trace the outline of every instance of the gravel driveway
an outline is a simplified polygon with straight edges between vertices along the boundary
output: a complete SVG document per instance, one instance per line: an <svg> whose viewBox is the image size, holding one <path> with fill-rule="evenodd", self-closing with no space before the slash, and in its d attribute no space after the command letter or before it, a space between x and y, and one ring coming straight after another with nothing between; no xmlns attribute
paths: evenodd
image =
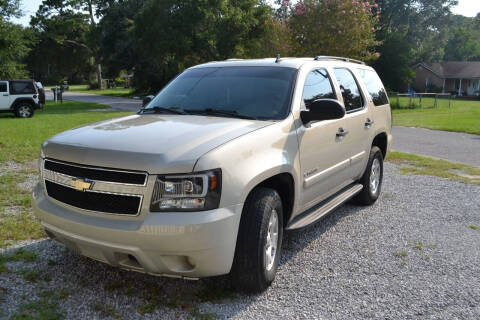
<svg viewBox="0 0 480 320"><path fill-rule="evenodd" d="M308 319L361 319L372 318L397 319L480 319L480 230L474 230L473 225L480 226L480 187L427 176L400 175L395 165L387 163L382 198L372 207L344 206L316 225L299 232L288 233L284 242L284 250L276 281L264 294L250 296L237 294L228 289L224 277L193 282L155 277L118 270L67 251L47 240L22 245L27 250L34 251L39 255L34 262L8 262L8 269L16 271L0 274L0 314L8 317L17 312L20 304L39 299L48 299L55 294L59 311L65 314L67 319L97 319L101 318L144 319L210 318L259 319L289 318ZM35 270L37 277L34 282L28 281L17 270Z"/></svg>

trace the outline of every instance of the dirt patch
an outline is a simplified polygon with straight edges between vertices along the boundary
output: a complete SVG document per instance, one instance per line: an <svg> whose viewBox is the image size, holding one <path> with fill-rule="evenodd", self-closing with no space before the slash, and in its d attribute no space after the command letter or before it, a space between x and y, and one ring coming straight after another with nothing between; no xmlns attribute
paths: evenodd
<svg viewBox="0 0 480 320"><path fill-rule="evenodd" d="M23 182L18 184L18 187L23 190L28 191L32 191L34 187L38 181L38 175L33 174L29 174L26 176L26 180Z"/></svg>
<svg viewBox="0 0 480 320"><path fill-rule="evenodd" d="M5 163L0 165L0 176L9 173L14 172L18 172L23 170L34 171L38 171L38 160L33 160L28 162L22 163L15 162L13 161L9 161Z"/></svg>
<svg viewBox="0 0 480 320"><path fill-rule="evenodd" d="M25 209L23 206L9 206L4 208L4 214L7 215L19 215L23 214L23 213Z"/></svg>

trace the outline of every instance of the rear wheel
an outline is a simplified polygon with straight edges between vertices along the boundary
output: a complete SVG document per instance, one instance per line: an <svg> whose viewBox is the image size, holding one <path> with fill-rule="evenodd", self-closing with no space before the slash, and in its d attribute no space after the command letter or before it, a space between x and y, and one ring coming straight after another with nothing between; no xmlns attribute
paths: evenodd
<svg viewBox="0 0 480 320"><path fill-rule="evenodd" d="M383 155L381 151L378 147L374 146L371 149L367 167L360 181L363 186L362 191L353 199L355 203L363 205L368 205L373 204L377 200L380 195L383 177Z"/></svg>
<svg viewBox="0 0 480 320"><path fill-rule="evenodd" d="M248 197L242 214L236 248L234 261L230 275L234 288L240 290L250 292L260 292L266 289L274 280L281 252L282 239L283 233L283 211L281 198L275 190L268 188L256 188Z"/></svg>
<svg viewBox="0 0 480 320"><path fill-rule="evenodd" d="M20 118L29 118L33 116L34 112L34 110L31 104L25 103L19 103L15 108L15 115Z"/></svg>

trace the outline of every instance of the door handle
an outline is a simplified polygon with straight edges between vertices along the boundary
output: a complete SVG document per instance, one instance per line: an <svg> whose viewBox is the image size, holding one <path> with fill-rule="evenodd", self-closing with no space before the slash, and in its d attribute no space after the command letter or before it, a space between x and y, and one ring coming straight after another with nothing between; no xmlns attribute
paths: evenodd
<svg viewBox="0 0 480 320"><path fill-rule="evenodd" d="M367 129L371 127L374 123L374 121L369 118L367 118L365 124L365 128L367 128Z"/></svg>
<svg viewBox="0 0 480 320"><path fill-rule="evenodd" d="M9 96L9 94L3 94L3 96Z"/></svg>
<svg viewBox="0 0 480 320"><path fill-rule="evenodd" d="M343 128L341 128L343 127L339 128L336 134L336 137L342 137L346 136L349 132Z"/></svg>

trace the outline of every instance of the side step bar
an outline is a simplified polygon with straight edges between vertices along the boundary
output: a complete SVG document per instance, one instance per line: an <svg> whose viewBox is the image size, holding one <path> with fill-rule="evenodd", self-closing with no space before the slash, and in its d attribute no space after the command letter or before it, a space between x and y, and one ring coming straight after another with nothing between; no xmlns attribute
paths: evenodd
<svg viewBox="0 0 480 320"><path fill-rule="evenodd" d="M317 221L326 215L331 212L344 203L357 194L363 189L363 185L359 184L354 184L349 187L342 192L322 202L316 206L295 218L287 225L286 230L291 230L300 229L309 225Z"/></svg>

